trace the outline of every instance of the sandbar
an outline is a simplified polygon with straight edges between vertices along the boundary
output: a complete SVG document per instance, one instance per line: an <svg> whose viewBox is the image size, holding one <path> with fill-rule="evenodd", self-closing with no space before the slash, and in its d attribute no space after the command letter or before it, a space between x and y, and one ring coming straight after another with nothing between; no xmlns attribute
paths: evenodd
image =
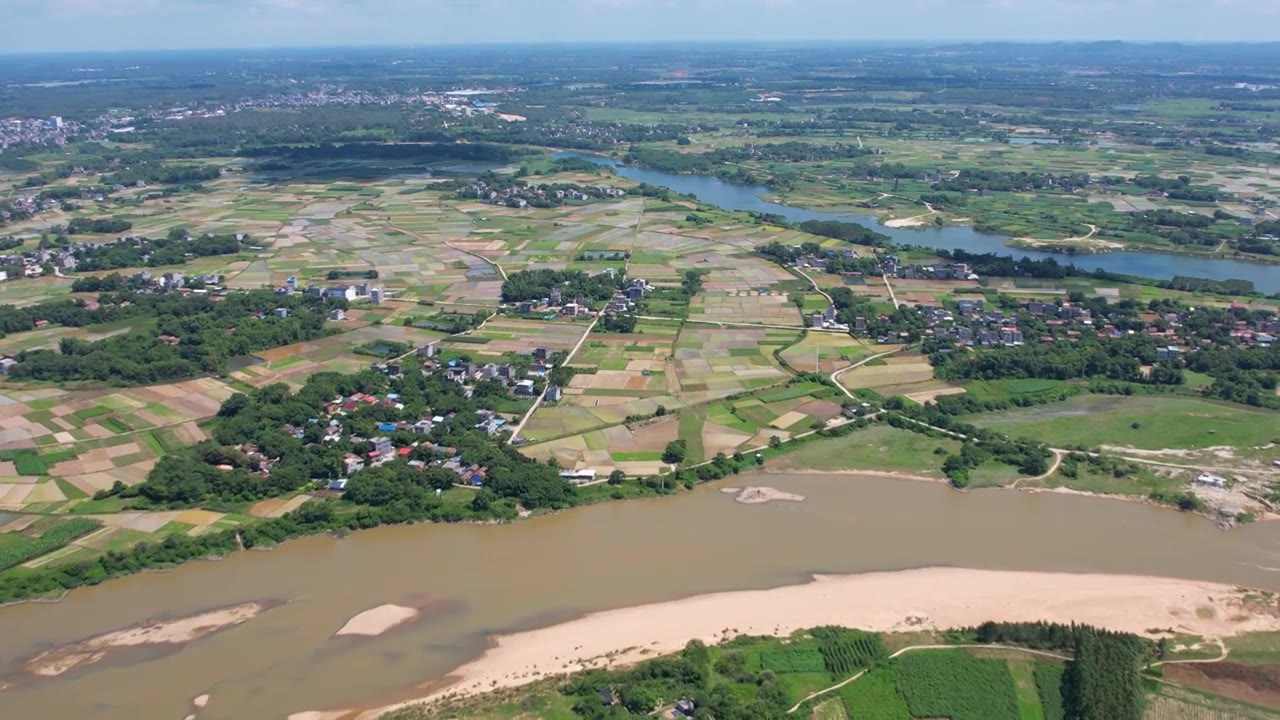
<svg viewBox="0 0 1280 720"><path fill-rule="evenodd" d="M99 662L112 651L124 648L152 645L181 645L248 621L267 609L267 603L250 602L171 620L149 621L124 629L108 633L40 653L26 662L27 671L37 676L54 677L78 667Z"/></svg>
<svg viewBox="0 0 1280 720"><path fill-rule="evenodd" d="M887 220L883 223L885 227L892 228L902 228L919 227L926 224L917 217L911 217L909 218L899 218Z"/></svg>
<svg viewBox="0 0 1280 720"><path fill-rule="evenodd" d="M419 614L419 610L409 607L392 604L386 604L362 612L348 620L346 624L336 632L334 636L378 636L401 624L416 618Z"/></svg>
<svg viewBox="0 0 1280 720"><path fill-rule="evenodd" d="M1185 633L1218 638L1249 632L1280 630L1280 618L1274 606L1253 606L1243 588L1206 582L1139 576L995 571L952 568L923 569L836 577L816 576L810 583L765 590L720 593L591 614L567 623L497 638L485 655L448 674L453 684L407 702L360 713L359 720L373 720L383 713L409 705L522 685L545 677L595 667L615 667L678 650L693 638L712 643L744 633L786 635L803 628L832 624L883 632L974 626L988 620L1074 622L1142 634L1153 628L1171 628Z"/></svg>
<svg viewBox="0 0 1280 720"><path fill-rule="evenodd" d="M805 496L797 494L784 492L772 487L746 487L736 494L735 500L740 503L747 504L762 504L776 501L801 502L805 501Z"/></svg>

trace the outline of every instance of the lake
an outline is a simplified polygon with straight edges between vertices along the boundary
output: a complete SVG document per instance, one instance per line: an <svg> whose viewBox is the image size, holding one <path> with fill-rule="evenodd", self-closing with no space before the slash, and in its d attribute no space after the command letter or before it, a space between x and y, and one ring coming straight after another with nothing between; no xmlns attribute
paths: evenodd
<svg viewBox="0 0 1280 720"><path fill-rule="evenodd" d="M766 201L763 196L773 193L767 187L734 185L713 177L676 174L628 166L608 157L572 152L557 153L556 157L578 157L614 168L619 175L635 181L668 187L677 192L696 195L701 201L727 209L777 214L794 223L812 220L838 220L858 223L891 237L895 243L920 245L939 249L1001 254L1038 259L1052 258L1064 263L1072 263L1086 270L1102 270L1120 274L1167 280L1177 276L1188 276L1218 280L1239 279L1252 281L1259 291L1269 294L1280 292L1280 267L1223 258L1209 258L1153 252L1129 251L1070 256L1009 247L1010 237L979 232L968 226L929 227L914 229L885 227L875 216L815 211Z"/></svg>
<svg viewBox="0 0 1280 720"><path fill-rule="evenodd" d="M1225 533L1203 518L1141 504L1078 496L992 491L960 493L938 484L842 475L777 475L735 478L734 485L763 484L807 496L807 502L748 506L708 485L680 496L598 505L506 525L423 525L362 531L342 540L320 537L292 541L271 552L244 552L220 561L188 564L168 573L147 573L75 591L59 604L22 604L0 609L0 680L15 680L22 661L45 649L156 618L264 599L287 601L248 622L164 656L149 648L127 651L85 670L0 691L5 718L127 718L131 720L177 720L190 712L190 699L209 692L213 698L198 720L278 719L299 710L370 705L398 699L483 652L488 635L544 626L585 613L720 591L773 587L805 581L814 573L839 574L936 566L1163 575L1280 590L1280 523L1256 523ZM333 638L333 634L354 614L385 603L420 604L427 597L444 609L436 616L374 638Z"/></svg>

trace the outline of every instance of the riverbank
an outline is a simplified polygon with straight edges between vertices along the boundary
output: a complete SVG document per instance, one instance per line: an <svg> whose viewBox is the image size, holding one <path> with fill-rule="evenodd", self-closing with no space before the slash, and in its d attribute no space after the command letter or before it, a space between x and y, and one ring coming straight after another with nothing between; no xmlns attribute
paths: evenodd
<svg viewBox="0 0 1280 720"><path fill-rule="evenodd" d="M797 198L781 203L775 191L763 186L734 185L711 175L677 174L627 165L612 157L574 151L557 152L554 157L580 157L610 168L619 176L634 182L666 187L678 193L696 196L701 202L729 210L779 215L794 224L810 220L854 222L889 236L897 245L921 246L944 250L961 250L1040 260L1052 258L1060 262L1065 258L1062 253L1011 247L1012 238L1004 235L980 232L972 226L950 221L939 227L930 223L912 227L894 227L887 224L886 213L864 208L813 207ZM1162 248L1131 245L1123 250L1075 255L1072 262L1089 271L1101 270L1120 276L1146 277L1166 281L1178 276L1204 278L1221 281L1232 279L1249 280L1263 294L1280 293L1280 286L1269 265L1254 255L1238 258L1217 257L1168 251ZM973 221L973 213L966 213L967 219Z"/></svg>
<svg viewBox="0 0 1280 720"><path fill-rule="evenodd" d="M484 656L449 673L444 685L411 700L348 715L359 720L373 720L388 712L417 704L520 686L547 677L595 667L616 667L677 650L694 638L711 644L741 634L787 635L801 628L832 624L885 632L974 626L988 620L1074 622L1145 635L1152 629L1168 629L1212 639L1252 632L1280 630L1280 611L1274 601L1230 585L1142 576L997 571L950 568L923 569L834 577L815 576L809 583L766 590L719 593L592 614L563 624L497 638Z"/></svg>

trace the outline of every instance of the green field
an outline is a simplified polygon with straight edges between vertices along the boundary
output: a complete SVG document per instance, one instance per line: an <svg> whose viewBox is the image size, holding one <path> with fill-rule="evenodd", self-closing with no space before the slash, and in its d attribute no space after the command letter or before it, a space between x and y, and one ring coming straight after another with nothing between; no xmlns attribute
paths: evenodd
<svg viewBox="0 0 1280 720"><path fill-rule="evenodd" d="M76 518L71 520L59 521L37 534L26 534L8 533L0 534L0 571L11 568L64 547L74 540L96 530L101 525L98 521L84 518Z"/></svg>
<svg viewBox="0 0 1280 720"><path fill-rule="evenodd" d="M1275 413L1226 403L1175 396L1124 396L1084 395L1059 403L972 416L966 419L973 424L1021 437L1042 441L1054 447L1114 445L1146 449L1198 449L1215 446L1250 447L1264 445L1280 437L1280 424Z"/></svg>
<svg viewBox="0 0 1280 720"><path fill-rule="evenodd" d="M968 394L979 402L984 402L1035 399L1056 394L1064 389L1066 383L1055 380L1033 379L1010 379L1008 380L981 380L968 383L964 385Z"/></svg>
<svg viewBox="0 0 1280 720"><path fill-rule="evenodd" d="M959 450L961 443L950 439L937 439L884 425L878 424L843 437L815 440L774 461L775 467L829 471L872 470L922 474L942 478L941 467L945 456ZM944 448L945 454L936 454L936 448Z"/></svg>

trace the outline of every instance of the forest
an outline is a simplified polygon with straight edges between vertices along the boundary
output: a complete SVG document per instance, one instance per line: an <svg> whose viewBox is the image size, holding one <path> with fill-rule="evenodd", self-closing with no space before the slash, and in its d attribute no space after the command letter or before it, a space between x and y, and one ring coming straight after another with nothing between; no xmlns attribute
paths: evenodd
<svg viewBox="0 0 1280 720"><path fill-rule="evenodd" d="M178 228L171 231L166 237L153 239L137 237L124 238L112 243L95 246L82 244L73 247L77 262L76 269L85 272L137 267L154 267L180 265L186 264L190 256L199 257L234 254L247 248L255 242L245 234L231 233L218 235L210 234L192 236L184 229ZM73 233L78 232L69 227L68 232Z"/></svg>
<svg viewBox="0 0 1280 720"><path fill-rule="evenodd" d="M223 373L228 358L321 337L328 309L324 300L295 296L278 296L268 290L231 294L217 302L206 295L141 295L128 292L99 296L100 310L91 311L71 300L55 304L73 324L85 324L88 315L100 315L99 323L128 316L154 318L154 323L94 342L73 338L62 338L56 351L41 349L20 352L10 374L14 379L57 382L96 381L118 386L149 384L180 380L207 373ZM288 318L275 317L273 311L281 306L290 310ZM102 312L103 308L128 304L121 313ZM60 315L37 311L36 315Z"/></svg>

